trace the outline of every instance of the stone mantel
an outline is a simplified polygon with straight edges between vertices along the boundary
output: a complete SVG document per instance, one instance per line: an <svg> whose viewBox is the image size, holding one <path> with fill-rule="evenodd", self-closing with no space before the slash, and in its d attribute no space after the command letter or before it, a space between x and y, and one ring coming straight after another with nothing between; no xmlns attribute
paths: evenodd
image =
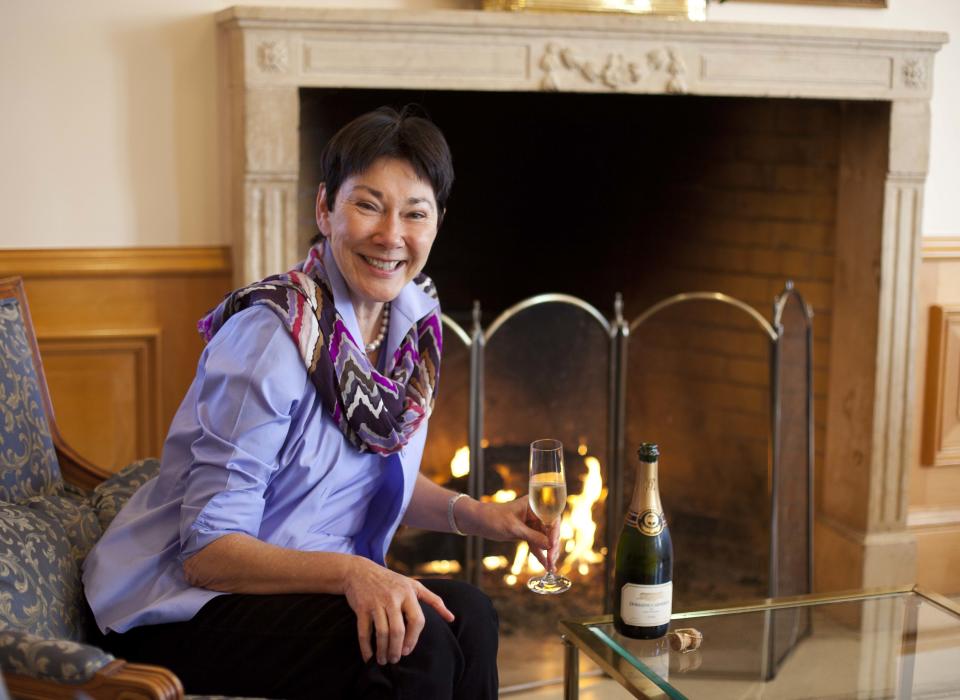
<svg viewBox="0 0 960 700"><path fill-rule="evenodd" d="M219 12L224 100L228 110L225 148L230 207L225 220L237 238L237 281L249 281L283 268L299 256L294 210L298 162L299 87L328 87L532 91L668 93L727 96L824 98L930 102L934 54L947 39L946 33L679 21L643 17L555 13L543 14L454 10L371 10L270 8L238 6ZM926 154L909 170L921 178L926 172ZM914 134L909 142L928 137Z"/></svg>
<svg viewBox="0 0 960 700"><path fill-rule="evenodd" d="M914 387L915 283L919 252L922 192L928 166L933 57L947 38L945 33L676 21L629 16L490 12L459 10L364 10L234 7L218 13L226 223L233 235L238 284L287 269L302 253L297 224L300 98L302 87L585 92L833 99L851 101L842 126L837 222L838 260L835 274L826 458L826 497L818 506L818 558L831 562L821 587L838 588L913 582L914 548L906 523ZM888 102L890 111L878 119L877 110L857 109L866 100Z"/></svg>
<svg viewBox="0 0 960 700"><path fill-rule="evenodd" d="M539 14L446 10L351 10L233 7L216 15L222 27L241 32L242 76L234 75L250 86L401 87L421 89L619 91L643 93L688 92L692 94L859 99L929 99L934 55L947 38L945 33L678 21L630 16Z"/></svg>

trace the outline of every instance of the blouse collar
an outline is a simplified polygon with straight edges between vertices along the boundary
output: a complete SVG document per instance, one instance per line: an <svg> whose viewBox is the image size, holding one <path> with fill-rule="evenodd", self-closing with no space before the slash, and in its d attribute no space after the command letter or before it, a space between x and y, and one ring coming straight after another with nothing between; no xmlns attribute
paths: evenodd
<svg viewBox="0 0 960 700"><path fill-rule="evenodd" d="M390 354L394 353L407 333L414 324L439 306L439 301L421 289L414 281L405 284L400 293L391 303L389 326L386 345L386 349ZM337 265L330 245L324 245L324 263L333 293L335 307L340 314L350 333L358 344L362 345L364 341L359 326L347 284Z"/></svg>

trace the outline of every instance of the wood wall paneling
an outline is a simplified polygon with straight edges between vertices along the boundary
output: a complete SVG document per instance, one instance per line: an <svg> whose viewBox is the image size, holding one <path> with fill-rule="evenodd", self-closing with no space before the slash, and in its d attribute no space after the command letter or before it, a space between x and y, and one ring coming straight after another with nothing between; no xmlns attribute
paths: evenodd
<svg viewBox="0 0 960 700"><path fill-rule="evenodd" d="M80 453L107 469L117 470L135 459L159 455L168 426L192 379L203 344L196 330L196 320L216 304L233 287L229 247L183 248L156 248L0 251L0 275L23 277L59 427L66 440Z"/></svg>
<svg viewBox="0 0 960 700"><path fill-rule="evenodd" d="M0 269L3 275L18 275L26 278L76 278L121 276L126 277L147 277L159 275L194 276L217 276L232 269L230 247L186 247L42 249L26 249L0 250Z"/></svg>
<svg viewBox="0 0 960 700"><path fill-rule="evenodd" d="M922 464L930 466L960 466L960 305L949 306L934 304L930 308L928 343L921 450Z"/></svg>
<svg viewBox="0 0 960 700"><path fill-rule="evenodd" d="M40 338L39 343L59 425L70 426L70 444L97 465L118 468L144 456L160 454L162 426L160 419L162 408L160 389L162 373L159 363L161 330L154 328L139 330L108 330L58 335L48 334Z"/></svg>
<svg viewBox="0 0 960 700"><path fill-rule="evenodd" d="M952 526L914 530L918 545L917 566L917 583L929 589L949 595L957 595L960 591L960 527L960 522L954 522Z"/></svg>

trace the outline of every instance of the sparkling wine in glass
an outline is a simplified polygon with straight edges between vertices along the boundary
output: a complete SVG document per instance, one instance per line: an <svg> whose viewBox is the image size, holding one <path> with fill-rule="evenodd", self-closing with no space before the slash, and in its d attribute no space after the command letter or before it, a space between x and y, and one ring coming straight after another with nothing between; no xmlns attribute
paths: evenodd
<svg viewBox="0 0 960 700"><path fill-rule="evenodd" d="M532 442L530 448L530 465L529 502L534 513L548 527L553 524L560 518L566 503L566 486L562 442L552 439L542 439ZM570 580L549 570L544 576L531 578L527 583L527 587L532 591L539 594L556 594L566 592L571 586Z"/></svg>

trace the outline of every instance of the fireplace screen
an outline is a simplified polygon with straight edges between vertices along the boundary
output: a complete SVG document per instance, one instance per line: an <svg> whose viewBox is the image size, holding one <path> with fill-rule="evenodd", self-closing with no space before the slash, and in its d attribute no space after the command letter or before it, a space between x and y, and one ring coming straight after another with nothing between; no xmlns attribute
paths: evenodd
<svg viewBox="0 0 960 700"><path fill-rule="evenodd" d="M578 616L603 610L607 534L604 520L608 472L608 416L610 396L609 323L591 307L573 298L551 295L532 299L505 312L485 333L483 407L483 493L494 500L508 500L527 493L530 442L539 438L558 438L564 445L568 500L561 522L562 549L556 568L573 582L572 594L545 601L534 600L524 585L531 574L543 572L537 560L521 545L484 542L481 586L492 596L501 612L518 605L520 615L502 614L502 626L508 635L518 623L528 631L542 625L544 635L553 632L557 615ZM540 606L543 611L532 616L521 613Z"/></svg>
<svg viewBox="0 0 960 700"><path fill-rule="evenodd" d="M436 482L486 501L505 502L527 494L529 443L537 438L556 438L564 442L568 499L562 522L558 570L573 581L573 588L561 596L538 596L526 590L526 580L543 570L524 544L493 542L401 528L390 552L390 565L407 574L457 576L481 586L493 599L501 618L502 683L505 688L561 674L556 621L609 612L615 544L633 483L633 445L645 440L662 444L661 484L676 547L674 610L689 609L718 601L809 590L812 451L811 313L790 284L775 306L773 324L742 301L717 293L679 294L652 306L627 322L618 296L610 321L587 302L563 294L541 295L512 306L484 329L477 304L470 333L446 316L441 389L432 418L422 471ZM804 621L797 621L779 642L780 655L792 645Z"/></svg>
<svg viewBox="0 0 960 700"><path fill-rule="evenodd" d="M765 597L768 592L770 513L768 482L771 448L771 395L770 372L774 332L770 323L755 310L723 294L680 294L655 305L631 321L626 367L624 498L633 490L635 454L629 447L643 441L658 442L661 451L660 480L663 502L674 545L674 609L698 609L723 601Z"/></svg>

